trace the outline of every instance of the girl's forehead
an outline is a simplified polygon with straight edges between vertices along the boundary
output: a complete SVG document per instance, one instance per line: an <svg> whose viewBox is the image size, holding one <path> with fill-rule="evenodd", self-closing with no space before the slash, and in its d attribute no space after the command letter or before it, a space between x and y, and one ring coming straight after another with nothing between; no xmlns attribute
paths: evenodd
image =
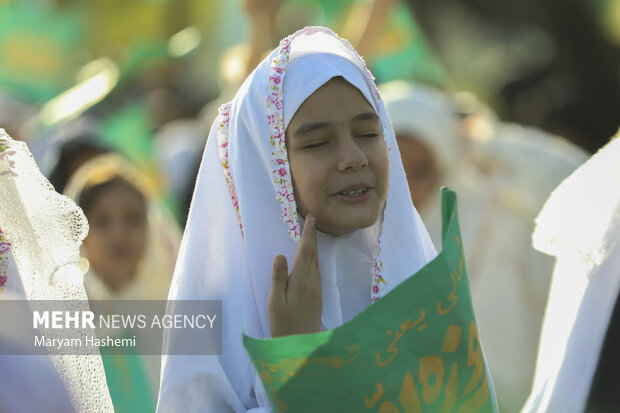
<svg viewBox="0 0 620 413"><path fill-rule="evenodd" d="M81 193L79 197L79 204L85 211L95 207L113 202L118 199L123 199L125 203L126 199L137 200L143 206L146 202L145 197L136 186L122 178L116 177L111 179L91 186L87 186Z"/></svg>
<svg viewBox="0 0 620 413"><path fill-rule="evenodd" d="M348 59L338 55L326 53L314 53L301 56L293 60L288 64L283 81L283 114L285 129L303 102L322 86L332 79L338 77L342 78L359 90L377 114L377 104L373 98L367 79L360 66Z"/></svg>
<svg viewBox="0 0 620 413"><path fill-rule="evenodd" d="M298 119L302 118L306 121L327 121L334 122L347 121L347 122L372 119L378 120L378 116L371 105L363 95L361 91L342 77L334 77L320 87L305 100L294 115L289 125L289 127L299 123ZM316 117L321 119L314 119Z"/></svg>

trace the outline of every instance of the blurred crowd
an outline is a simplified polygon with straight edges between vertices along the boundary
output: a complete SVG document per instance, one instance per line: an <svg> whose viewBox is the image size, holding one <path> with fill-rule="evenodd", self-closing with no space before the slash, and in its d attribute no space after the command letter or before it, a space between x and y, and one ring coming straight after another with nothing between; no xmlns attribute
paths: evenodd
<svg viewBox="0 0 620 413"><path fill-rule="evenodd" d="M482 0L242 0L220 1L184 0L4 0L0 5L0 125L15 139L26 142L39 168L57 190L80 205L91 229L82 246L86 292L91 300L166 299L204 145L219 105L230 100L245 78L281 38L307 25L326 25L351 42L366 60L375 77L393 123L413 200L437 248L441 246L440 186L448 186L458 193L460 218L475 312L502 413L520 411L532 387L541 330L555 259L533 249L531 239L536 217L553 190L613 136L620 125L620 1L573 2L520 0L500 3ZM158 357L103 357L109 389L117 412L154 411L159 373Z"/></svg>

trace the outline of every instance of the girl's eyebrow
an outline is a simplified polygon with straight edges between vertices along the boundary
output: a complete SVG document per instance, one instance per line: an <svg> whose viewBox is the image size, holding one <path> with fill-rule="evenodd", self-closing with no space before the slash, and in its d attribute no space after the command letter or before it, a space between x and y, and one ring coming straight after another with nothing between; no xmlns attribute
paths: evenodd
<svg viewBox="0 0 620 413"><path fill-rule="evenodd" d="M307 123L302 125L298 128L295 130L294 134L295 136L302 135L315 130L329 127L329 122L316 122L314 123Z"/></svg>
<svg viewBox="0 0 620 413"><path fill-rule="evenodd" d="M366 120L379 120L379 119L378 115L373 111L362 113L361 113L355 116L351 119L352 122Z"/></svg>
<svg viewBox="0 0 620 413"><path fill-rule="evenodd" d="M302 135L315 130L320 129L326 128L330 126L330 122L316 122L312 123L307 123L302 125L295 130L294 135L297 136ZM369 112L365 112L354 116L351 120L351 122L354 122L366 120L379 120L378 116L375 112L371 111Z"/></svg>

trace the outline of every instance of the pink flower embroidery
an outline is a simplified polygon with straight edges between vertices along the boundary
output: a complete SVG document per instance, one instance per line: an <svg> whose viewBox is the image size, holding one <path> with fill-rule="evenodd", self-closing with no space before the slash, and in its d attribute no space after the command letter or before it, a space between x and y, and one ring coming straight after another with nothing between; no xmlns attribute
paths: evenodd
<svg viewBox="0 0 620 413"><path fill-rule="evenodd" d="M242 235L243 237L243 228L242 226L238 200L234 183L230 171L228 159L228 129L230 121L230 102L220 106L219 111L219 119L217 139L218 139L218 152L224 172L225 178L227 183L232 204L235 209Z"/></svg>
<svg viewBox="0 0 620 413"><path fill-rule="evenodd" d="M3 254L9 251L11 247L11 244L8 242L6 242L2 241L4 242L0 242L0 254Z"/></svg>

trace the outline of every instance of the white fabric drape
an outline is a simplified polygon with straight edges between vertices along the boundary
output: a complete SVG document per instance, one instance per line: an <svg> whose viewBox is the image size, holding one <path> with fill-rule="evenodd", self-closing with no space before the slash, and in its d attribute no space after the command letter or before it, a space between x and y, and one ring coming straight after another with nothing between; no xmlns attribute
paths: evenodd
<svg viewBox="0 0 620 413"><path fill-rule="evenodd" d="M537 226L533 236L534 247L557 258L541 338L533 390L522 412L555 412L576 413L584 410L612 311L620 290L620 139L616 138L568 177L553 193L537 219Z"/></svg>
<svg viewBox="0 0 620 413"><path fill-rule="evenodd" d="M68 198L57 193L41 173L25 143L14 141L0 128L0 227L3 239L0 252L5 253L10 246L10 257L14 264L5 276L7 290L14 298L33 300L60 300L64 310L88 310L87 298L83 285L83 274L80 267L79 247L88 231L88 224L80 208ZM113 412L113 407L108 390L102 361L98 351L85 350L85 354L49 356L64 384L74 409L78 412ZM77 329L72 332L77 336L87 334L86 329ZM3 388L12 383L2 383ZM19 397L15 391L12 396Z"/></svg>
<svg viewBox="0 0 620 413"><path fill-rule="evenodd" d="M271 411L260 382L242 346L241 332L257 337L270 337L267 302L271 284L272 261L277 254L284 254L292 264L302 221L297 215L291 189L285 181L274 180L274 167L283 175L290 175L283 140L278 144L286 124L303 101L329 79L340 75L359 89L376 110L382 122L386 144L391 147L389 185L387 200L382 216L374 226L340 237L318 234L319 260L323 292L323 328L330 329L347 321L371 303L374 291L380 296L418 270L435 256L434 248L412 203L389 118L364 63L350 45L327 29L310 27L286 38L257 68L247 79L231 103L223 107L211 130L203 158L169 296L169 310L174 312L174 300L201 299L223 300L223 350L220 356L164 356L158 412L193 411L222 412ZM164 339L168 344L176 338L172 335ZM285 88L281 92L282 75Z"/></svg>

